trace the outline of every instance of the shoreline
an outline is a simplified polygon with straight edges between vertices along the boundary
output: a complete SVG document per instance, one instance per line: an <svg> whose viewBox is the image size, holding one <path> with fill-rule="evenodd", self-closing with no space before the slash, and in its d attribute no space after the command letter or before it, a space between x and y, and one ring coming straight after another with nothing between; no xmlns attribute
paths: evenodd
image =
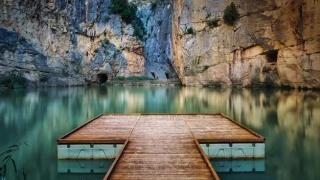
<svg viewBox="0 0 320 180"><path fill-rule="evenodd" d="M238 90L236 89L266 90L287 90L308 91L312 91L319 92L320 88L295 87L287 85L283 85L263 84L262 83L256 84L256 83L249 86L242 86L238 84L233 84L229 86L227 85L218 83L207 86L201 85L183 85L180 80L174 79L176 80L111 80L101 84L97 83L84 84L70 85L48 85L28 86L6 87L0 85L0 91L20 90L23 89L40 89L61 88L84 87L93 87L116 86L137 86L141 87L146 86L146 87L153 86L168 86L191 87L206 88L219 89L233 89Z"/></svg>

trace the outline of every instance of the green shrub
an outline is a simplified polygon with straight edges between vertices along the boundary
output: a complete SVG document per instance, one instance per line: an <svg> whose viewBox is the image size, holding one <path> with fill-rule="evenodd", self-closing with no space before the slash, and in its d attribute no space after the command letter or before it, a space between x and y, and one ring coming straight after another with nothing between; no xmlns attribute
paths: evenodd
<svg viewBox="0 0 320 180"><path fill-rule="evenodd" d="M104 16L103 19L106 24L110 19L110 17L108 16Z"/></svg>
<svg viewBox="0 0 320 180"><path fill-rule="evenodd" d="M157 0L156 0L152 2L151 5L151 9L153 12L156 8L158 3Z"/></svg>
<svg viewBox="0 0 320 180"><path fill-rule="evenodd" d="M101 41L102 46L106 48L110 43L109 39L105 39Z"/></svg>
<svg viewBox="0 0 320 180"><path fill-rule="evenodd" d="M144 26L142 22L139 18L136 18L132 23L132 25L134 29L134 36L138 37L140 40L144 40L143 39L145 32Z"/></svg>
<svg viewBox="0 0 320 180"><path fill-rule="evenodd" d="M152 78L144 76L133 76L127 77L119 76L115 78L114 79L114 80L123 81L138 81L149 80L153 80Z"/></svg>
<svg viewBox="0 0 320 180"><path fill-rule="evenodd" d="M134 29L134 35L138 37L141 41L142 40L145 33L145 30L142 22L136 15L137 7L133 4L128 2L128 0L112 0L111 6L110 7L110 11L111 13L120 15L122 20L126 23L128 24L132 24L132 25Z"/></svg>
<svg viewBox="0 0 320 180"><path fill-rule="evenodd" d="M119 14L121 16L122 20L126 22L127 23L131 23L134 19L136 16L136 7L133 5L129 4L127 0L112 0L112 2L110 8L111 13L115 14Z"/></svg>
<svg viewBox="0 0 320 180"><path fill-rule="evenodd" d="M199 65L201 60L201 57L199 56L192 61L192 65L195 65L193 66L198 65Z"/></svg>
<svg viewBox="0 0 320 180"><path fill-rule="evenodd" d="M216 19L211 19L207 21L207 25L211 28L214 28L219 26L218 22L219 24L219 19L215 18Z"/></svg>
<svg viewBox="0 0 320 180"><path fill-rule="evenodd" d="M196 34L192 27L189 27L186 32L186 34L190 34L195 35Z"/></svg>
<svg viewBox="0 0 320 180"><path fill-rule="evenodd" d="M240 17L240 15L234 3L232 2L231 4L226 7L224 11L224 15L223 18L225 23L229 25L233 26Z"/></svg>

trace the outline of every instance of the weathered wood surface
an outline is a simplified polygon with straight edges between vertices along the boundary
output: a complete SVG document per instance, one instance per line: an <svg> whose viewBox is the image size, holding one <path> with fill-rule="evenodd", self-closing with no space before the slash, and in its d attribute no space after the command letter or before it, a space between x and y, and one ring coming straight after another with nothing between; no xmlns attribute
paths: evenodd
<svg viewBox="0 0 320 180"><path fill-rule="evenodd" d="M188 125L195 138L196 139L201 142L264 142L264 138L243 126L225 116L218 114L220 115L183 115L177 116L183 119Z"/></svg>
<svg viewBox="0 0 320 180"><path fill-rule="evenodd" d="M58 140L58 143L80 143L84 141L89 142L111 142L115 141L124 142L128 142L122 153L107 174L105 179L198 179L219 179L208 160L199 146L198 141L203 142L259 142L264 141L264 138L243 127L224 116L220 114L211 114L203 115L191 114L187 115L179 114L174 114L170 115L162 114L155 115L149 114L135 114L131 115L104 115L95 119Z"/></svg>
<svg viewBox="0 0 320 180"><path fill-rule="evenodd" d="M96 118L91 120L87 123L68 134L58 140L58 143L62 144L83 143L124 143L129 136L139 116L125 115L110 115L106 116L100 116Z"/></svg>

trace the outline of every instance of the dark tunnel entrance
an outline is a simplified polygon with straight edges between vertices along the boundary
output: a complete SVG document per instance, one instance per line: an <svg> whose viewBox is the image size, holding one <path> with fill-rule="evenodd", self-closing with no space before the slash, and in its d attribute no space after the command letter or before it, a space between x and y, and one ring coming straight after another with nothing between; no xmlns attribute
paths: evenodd
<svg viewBox="0 0 320 180"><path fill-rule="evenodd" d="M265 54L268 62L271 63L276 63L278 59L278 50L270 50L265 53Z"/></svg>
<svg viewBox="0 0 320 180"><path fill-rule="evenodd" d="M99 84L101 84L105 83L108 79L108 75L105 73L99 73L101 74L97 74L97 80Z"/></svg>

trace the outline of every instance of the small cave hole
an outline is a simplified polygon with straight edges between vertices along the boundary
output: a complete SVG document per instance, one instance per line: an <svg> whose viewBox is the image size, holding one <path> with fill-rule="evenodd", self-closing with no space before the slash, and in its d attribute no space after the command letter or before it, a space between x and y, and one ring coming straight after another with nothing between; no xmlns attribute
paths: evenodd
<svg viewBox="0 0 320 180"><path fill-rule="evenodd" d="M270 50L265 53L265 54L268 62L271 63L276 63L278 59L278 50Z"/></svg>
<svg viewBox="0 0 320 180"><path fill-rule="evenodd" d="M156 80L156 76L154 72L151 72L151 74L154 80L155 78Z"/></svg>
<svg viewBox="0 0 320 180"><path fill-rule="evenodd" d="M97 74L97 80L99 84L101 84L105 83L108 79L108 78L107 74L103 73L99 73L101 74Z"/></svg>
<svg viewBox="0 0 320 180"><path fill-rule="evenodd" d="M168 72L165 73L166 79L170 79L170 76Z"/></svg>

